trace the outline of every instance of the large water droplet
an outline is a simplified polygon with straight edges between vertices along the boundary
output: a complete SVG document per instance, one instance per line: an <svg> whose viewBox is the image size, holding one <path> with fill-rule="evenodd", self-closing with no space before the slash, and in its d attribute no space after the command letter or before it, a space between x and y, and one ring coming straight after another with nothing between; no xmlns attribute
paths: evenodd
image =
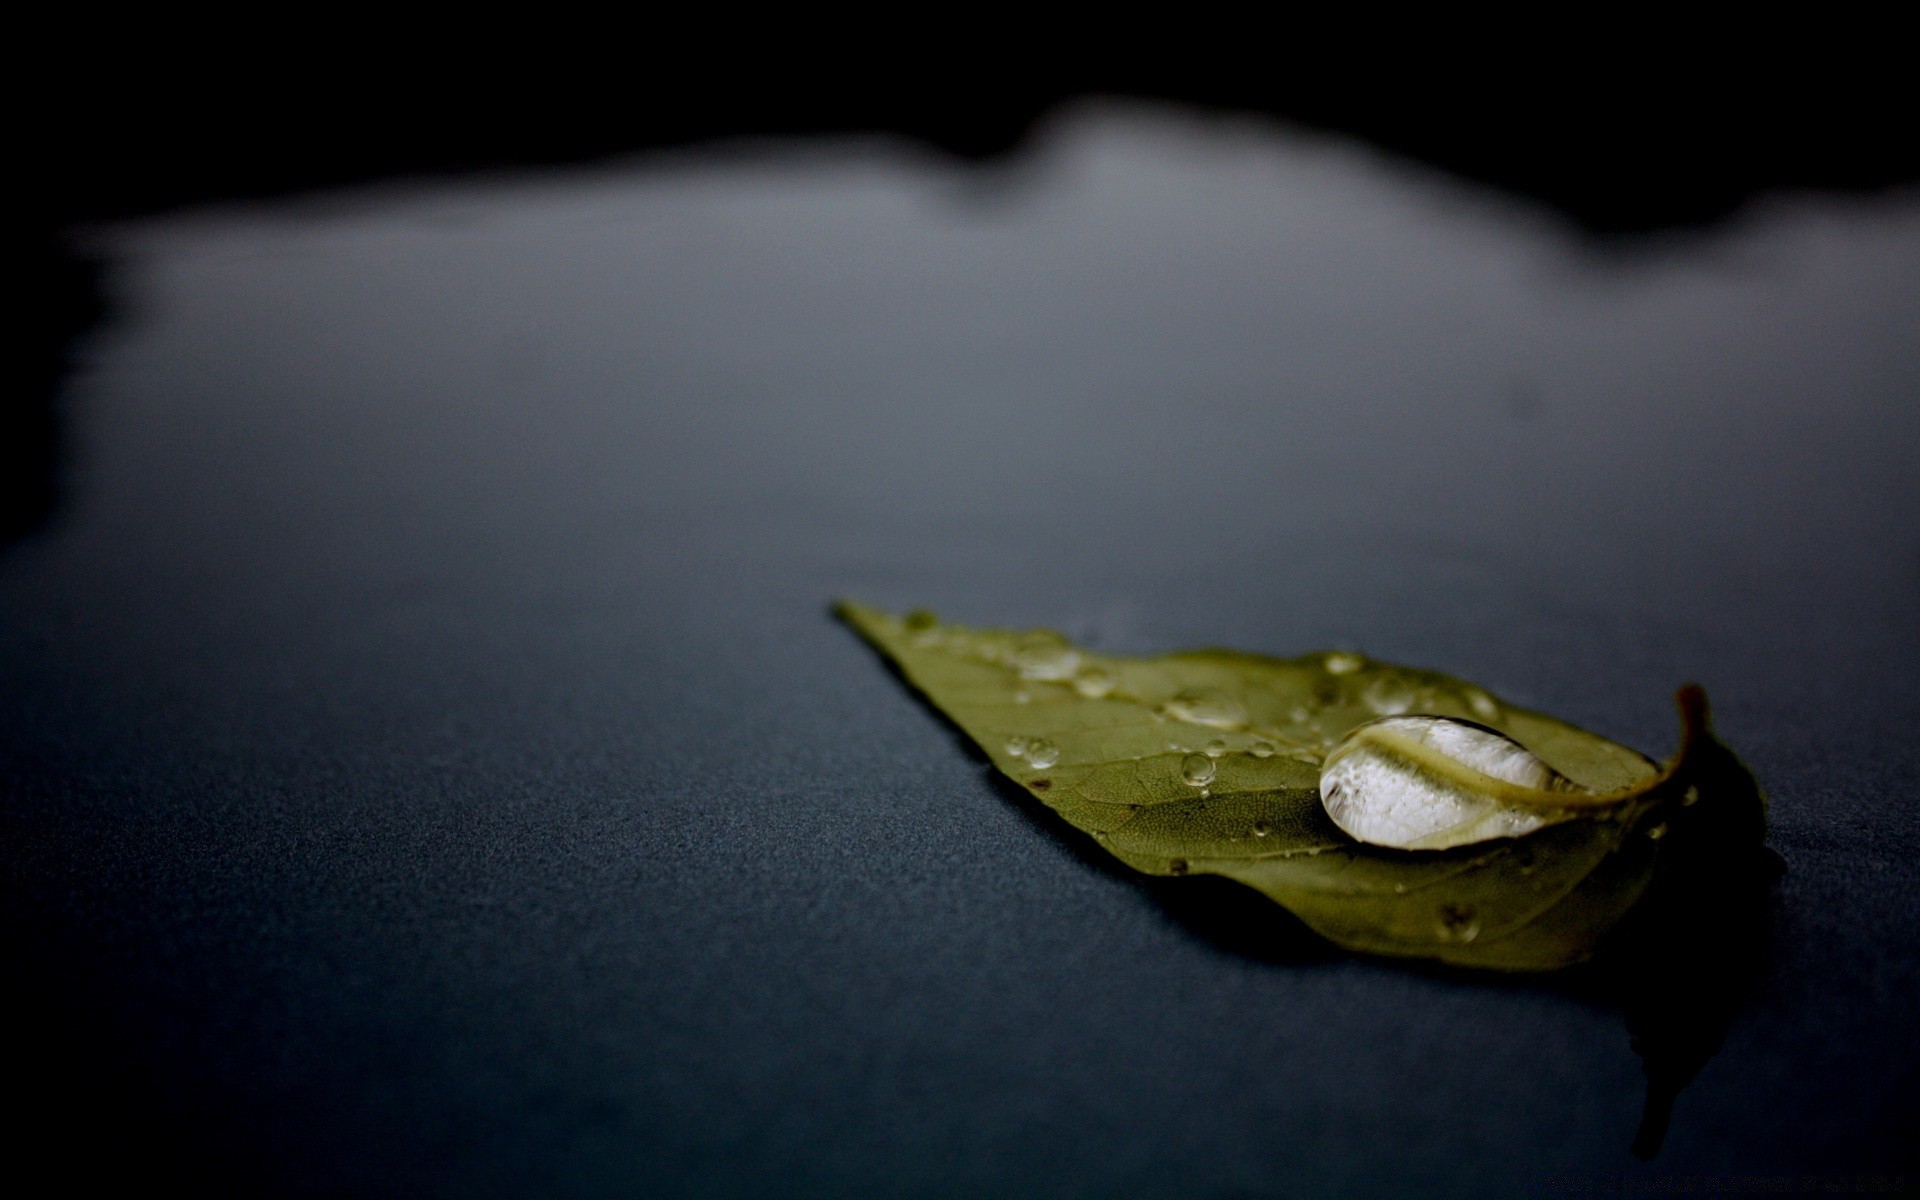
<svg viewBox="0 0 1920 1200"><path fill-rule="evenodd" d="M1218 689L1210 688L1192 688L1180 692L1165 704L1165 709L1168 715L1187 722L1218 728L1241 728L1246 725L1247 713L1238 700Z"/></svg>
<svg viewBox="0 0 1920 1200"><path fill-rule="evenodd" d="M1473 942L1480 932L1480 923L1474 909L1466 905L1447 904L1440 907L1437 914L1436 931L1441 941L1464 943Z"/></svg>
<svg viewBox="0 0 1920 1200"><path fill-rule="evenodd" d="M1026 756L1028 762L1035 768L1043 769L1052 766L1059 760L1060 750L1057 744L1046 738L1036 738L1028 741Z"/></svg>
<svg viewBox="0 0 1920 1200"><path fill-rule="evenodd" d="M1365 664L1364 657L1350 652L1337 651L1326 654L1323 660L1323 666L1328 673L1338 675L1349 674L1361 669Z"/></svg>
<svg viewBox="0 0 1920 1200"><path fill-rule="evenodd" d="M1320 776L1321 801L1331 820L1359 841L1403 849L1436 849L1527 833L1544 825L1547 818L1532 809L1499 801L1492 783L1476 789L1472 782L1475 775L1529 789L1551 791L1579 790L1519 743L1478 725L1436 716L1393 716L1356 727L1326 758ZM1434 752L1466 769L1459 778L1426 767L1417 756Z"/></svg>
<svg viewBox="0 0 1920 1200"><path fill-rule="evenodd" d="M1079 654L1063 637L1050 631L1040 630L1023 635L1014 645L1010 661L1022 678L1040 681L1067 681L1073 678L1079 665Z"/></svg>
<svg viewBox="0 0 1920 1200"><path fill-rule="evenodd" d="M1080 669L1074 679L1074 687L1081 696L1094 699L1103 698L1113 691L1116 682L1111 672L1104 668L1096 666L1087 666Z"/></svg>
<svg viewBox="0 0 1920 1200"><path fill-rule="evenodd" d="M1204 787L1212 782L1217 774L1217 765L1213 759L1204 754L1187 754L1181 764L1182 776L1186 783L1194 787Z"/></svg>

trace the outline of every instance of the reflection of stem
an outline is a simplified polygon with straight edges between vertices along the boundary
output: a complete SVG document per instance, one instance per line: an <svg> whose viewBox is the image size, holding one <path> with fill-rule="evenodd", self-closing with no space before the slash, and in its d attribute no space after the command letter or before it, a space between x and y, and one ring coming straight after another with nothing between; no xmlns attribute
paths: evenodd
<svg viewBox="0 0 1920 1200"><path fill-rule="evenodd" d="M1613 940L1610 975L1619 995L1635 1052L1642 1058L1647 1082L1644 1112L1630 1149L1645 1160L1660 1153L1679 1096L1720 1048L1749 983L1761 965L1769 886L1781 868L1778 858L1764 848L1764 800L1750 772L1708 729L1704 695L1689 687L1679 697L1688 732L1675 788L1697 790L1698 802L1673 808L1653 885Z"/></svg>
<svg viewBox="0 0 1920 1200"><path fill-rule="evenodd" d="M1659 1076L1649 1067L1647 1074L1646 1091L1642 1117L1631 1146L1631 1152L1643 1161L1650 1161L1658 1155L1665 1139L1680 1086Z"/></svg>

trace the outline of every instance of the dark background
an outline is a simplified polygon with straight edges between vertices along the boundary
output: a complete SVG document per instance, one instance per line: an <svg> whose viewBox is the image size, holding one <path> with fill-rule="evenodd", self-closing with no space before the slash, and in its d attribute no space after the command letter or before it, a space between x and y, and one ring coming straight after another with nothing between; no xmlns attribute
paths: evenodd
<svg viewBox="0 0 1920 1200"><path fill-rule="evenodd" d="M1192 18L1127 51L1069 53L1005 29L957 28L876 59L820 28L750 51L712 29L627 38L549 25L421 46L338 24L234 44L175 26L49 36L50 92L22 146L23 380L8 408L0 611L8 968L18 1010L16 1157L86 1179L311 1194L1591 1194L1679 1179L1874 1180L1913 1170L1916 661L1920 238L1913 123L1886 31L1825 26L1688 41L1613 20L1515 52L1485 30L1437 30L1409 60L1350 30L1300 27L1264 41ZM1007 793L826 611L840 593L980 622L1053 625L1122 653L1212 642L1288 654L1332 643L1451 671L1659 754L1672 743L1671 688L1696 677L1770 794L1784 874L1700 951L1543 981L1493 980L1346 958L1204 880L1149 888ZM1644 1059L1691 1075L1658 1158L1639 1161ZM1692 1010L1646 999L1686 959Z"/></svg>

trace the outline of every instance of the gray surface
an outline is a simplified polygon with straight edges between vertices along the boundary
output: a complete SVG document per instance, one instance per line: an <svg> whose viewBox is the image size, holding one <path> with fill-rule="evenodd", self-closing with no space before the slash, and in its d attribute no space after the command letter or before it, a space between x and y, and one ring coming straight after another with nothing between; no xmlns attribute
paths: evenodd
<svg viewBox="0 0 1920 1200"><path fill-rule="evenodd" d="M106 229L124 309L69 390L78 451L64 519L0 557L0 749L16 917L48 929L62 982L192 1157L285 1191L403 1194L1204 1196L1581 1193L1697 1176L1795 1178L1898 1171L1915 1124L1920 702L1920 201L1780 202L1713 236L1619 254L1357 150L1273 131L1110 113L1070 123L1023 174L984 180L880 146L738 150L550 180L357 194ZM1782 879L1764 968L1651 1165L1628 1156L1643 1083L1618 1012L1573 988L1504 984L1307 951L1278 961L1225 949L1011 799L825 607L839 593L978 623L1045 624L1129 653L1215 643L1288 655L1331 643L1453 672L1659 755L1673 744L1672 687L1696 678L1772 797Z"/></svg>

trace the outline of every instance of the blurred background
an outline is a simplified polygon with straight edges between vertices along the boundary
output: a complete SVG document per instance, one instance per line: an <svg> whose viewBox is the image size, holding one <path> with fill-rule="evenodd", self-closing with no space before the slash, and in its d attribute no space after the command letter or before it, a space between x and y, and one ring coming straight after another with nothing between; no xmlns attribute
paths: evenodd
<svg viewBox="0 0 1920 1200"><path fill-rule="evenodd" d="M601 28L556 18L425 42L334 15L251 37L167 21L48 29L13 224L27 376L0 409L0 760L5 775L7 958L34 1115L13 1129L16 1153L88 1181L176 1178L211 1191L288 1194L1033 1195L1610 1194L1682 1179L1873 1183L1911 1174L1920 1055L1898 999L1920 983L1913 779L1920 661L1920 138L1895 35L1834 17L1693 39L1613 14L1568 15L1564 34L1496 27L1294 23L1276 35L1194 15L1064 43L971 16L873 50L870 28ZM1010 795L826 613L839 594L984 624L1047 625L1124 654L1211 643L1285 655L1336 644L1455 673L1659 755L1673 744L1672 688L1697 678L1773 799L1774 845L1788 863L1736 964L1713 959L1666 1142L1652 1162L1630 1153L1657 1043L1608 977L1500 983L1332 955L1275 914L1140 886Z"/></svg>

